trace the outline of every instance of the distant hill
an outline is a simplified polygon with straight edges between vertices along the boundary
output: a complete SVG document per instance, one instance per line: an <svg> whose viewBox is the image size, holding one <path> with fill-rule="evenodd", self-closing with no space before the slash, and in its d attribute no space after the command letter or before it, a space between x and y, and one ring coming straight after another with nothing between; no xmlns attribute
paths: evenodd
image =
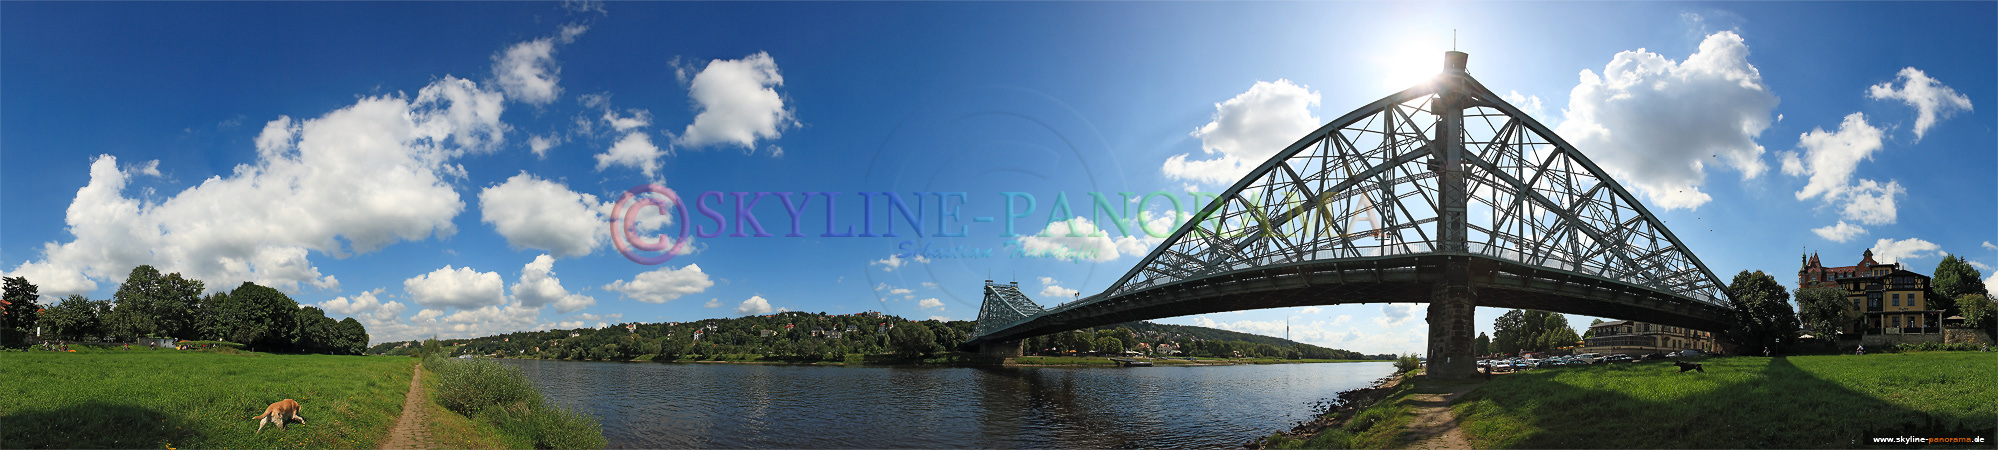
<svg viewBox="0 0 1998 450"><path fill-rule="evenodd" d="M475 338L442 340L442 344L462 354L496 354L557 359L628 359L648 355L760 353L805 358L826 358L849 354L882 354L892 350L886 331L911 320L876 312L836 315L823 313L785 312L776 314L662 323L623 323L603 328L583 328L517 332ZM1293 348L1308 358L1364 359L1368 356L1344 350L1330 349L1279 338L1197 326L1162 324L1140 321L1093 328L1089 331L1130 329L1134 341L1153 343L1175 342L1202 356L1222 356L1236 352L1280 355ZM938 343L948 347L967 338L975 323L968 321L924 321ZM416 340L378 343L368 353L406 353L420 346Z"/></svg>

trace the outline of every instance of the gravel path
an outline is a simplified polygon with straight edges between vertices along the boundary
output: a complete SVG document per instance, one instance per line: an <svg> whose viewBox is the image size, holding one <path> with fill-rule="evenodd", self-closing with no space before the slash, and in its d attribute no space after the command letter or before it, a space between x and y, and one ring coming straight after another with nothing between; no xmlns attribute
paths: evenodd
<svg viewBox="0 0 1998 450"><path fill-rule="evenodd" d="M381 448L387 450L420 449L434 448L434 442L429 429L425 426L428 422L428 414L427 395L421 385L422 372L420 363L414 371L401 416L387 443L383 444Z"/></svg>
<svg viewBox="0 0 1998 450"><path fill-rule="evenodd" d="M1411 444L1406 448L1433 450L1449 450L1472 449L1450 407L1451 402L1481 385L1481 383L1453 387L1449 393L1425 394L1414 394L1408 398L1415 407L1416 416L1407 427Z"/></svg>

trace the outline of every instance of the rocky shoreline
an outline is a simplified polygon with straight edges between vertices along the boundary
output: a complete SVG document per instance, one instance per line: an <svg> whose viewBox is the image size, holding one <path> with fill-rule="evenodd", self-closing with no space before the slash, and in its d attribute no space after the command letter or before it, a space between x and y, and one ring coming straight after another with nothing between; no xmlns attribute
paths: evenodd
<svg viewBox="0 0 1998 450"><path fill-rule="evenodd" d="M1314 403L1313 408L1316 412L1313 419L1298 424L1288 431L1277 432L1277 435L1306 441L1324 430L1341 426L1358 411L1377 403L1395 390L1410 374L1399 373L1374 381L1370 386L1339 392L1336 398L1324 399ZM1244 448L1261 450L1266 447L1269 436L1264 436L1244 444Z"/></svg>

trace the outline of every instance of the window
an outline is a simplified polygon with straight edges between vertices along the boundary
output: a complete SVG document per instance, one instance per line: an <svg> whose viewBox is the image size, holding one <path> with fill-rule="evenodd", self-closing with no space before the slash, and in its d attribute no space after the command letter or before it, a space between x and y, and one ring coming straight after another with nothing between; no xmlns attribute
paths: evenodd
<svg viewBox="0 0 1998 450"><path fill-rule="evenodd" d="M1900 294L1896 293L1891 295L1891 306L1901 306L1900 298Z"/></svg>
<svg viewBox="0 0 1998 450"><path fill-rule="evenodd" d="M1894 327L1898 328L1902 326L1902 316L1894 316L1892 322Z"/></svg>

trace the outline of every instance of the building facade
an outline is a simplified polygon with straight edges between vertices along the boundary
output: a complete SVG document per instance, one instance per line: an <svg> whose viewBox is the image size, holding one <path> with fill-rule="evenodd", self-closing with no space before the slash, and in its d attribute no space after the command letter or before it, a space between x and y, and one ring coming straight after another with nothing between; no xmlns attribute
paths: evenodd
<svg viewBox="0 0 1998 450"><path fill-rule="evenodd" d="M1719 351L1712 332L1633 321L1609 321L1590 326L1590 337L1585 339L1585 345L1576 353L1625 354L1642 354L1672 352L1689 349L1712 353Z"/></svg>
<svg viewBox="0 0 1998 450"><path fill-rule="evenodd" d="M1899 263L1877 263L1870 249L1863 253L1862 260L1854 266L1823 267L1815 253L1806 258L1799 273L1799 288L1841 287L1846 291L1848 308L1859 312L1860 321L1842 327L1842 332L1850 335L1873 334L1932 334L1941 332L1940 323L1942 311L1928 307L1931 277L1908 271Z"/></svg>

